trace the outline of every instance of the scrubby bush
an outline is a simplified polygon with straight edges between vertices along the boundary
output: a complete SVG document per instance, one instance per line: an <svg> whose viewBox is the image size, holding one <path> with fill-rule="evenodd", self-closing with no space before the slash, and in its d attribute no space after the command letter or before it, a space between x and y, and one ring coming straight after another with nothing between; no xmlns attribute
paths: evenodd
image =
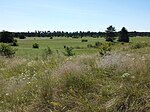
<svg viewBox="0 0 150 112"><path fill-rule="evenodd" d="M99 54L102 56L106 55L108 51L109 52L111 49L111 45L108 43L104 43L106 44L102 44L100 48L99 46Z"/></svg>
<svg viewBox="0 0 150 112"><path fill-rule="evenodd" d="M86 39L82 39L81 42L88 42L88 40Z"/></svg>
<svg viewBox="0 0 150 112"><path fill-rule="evenodd" d="M21 34L17 36L20 38L18 39L26 39L25 35Z"/></svg>
<svg viewBox="0 0 150 112"><path fill-rule="evenodd" d="M95 47L91 44L88 44L87 47L88 48L90 48Z"/></svg>
<svg viewBox="0 0 150 112"><path fill-rule="evenodd" d="M17 40L15 39L11 44L11 46L18 46Z"/></svg>
<svg viewBox="0 0 150 112"><path fill-rule="evenodd" d="M73 47L68 47L68 45L65 49L65 53L63 53L67 56L72 56L76 54L74 53L73 52Z"/></svg>
<svg viewBox="0 0 150 112"><path fill-rule="evenodd" d="M39 48L39 44L35 43L33 44L33 48L37 48L38 49Z"/></svg>
<svg viewBox="0 0 150 112"><path fill-rule="evenodd" d="M0 55L2 56L9 57L13 57L15 53L16 49L14 49L10 46L6 44L1 44L0 49Z"/></svg>
<svg viewBox="0 0 150 112"><path fill-rule="evenodd" d="M101 46L103 44L100 42L95 42L95 46L93 47L97 48Z"/></svg>
<svg viewBox="0 0 150 112"><path fill-rule="evenodd" d="M53 39L53 37L50 37L50 39Z"/></svg>
<svg viewBox="0 0 150 112"><path fill-rule="evenodd" d="M51 51L50 47L46 47L48 48L44 49L43 57L44 59L53 54L52 49Z"/></svg>

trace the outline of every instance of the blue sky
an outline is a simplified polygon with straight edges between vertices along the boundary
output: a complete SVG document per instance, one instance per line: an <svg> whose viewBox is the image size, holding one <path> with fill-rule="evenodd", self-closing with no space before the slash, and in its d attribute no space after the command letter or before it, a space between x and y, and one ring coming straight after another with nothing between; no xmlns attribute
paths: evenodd
<svg viewBox="0 0 150 112"><path fill-rule="evenodd" d="M53 30L60 31L105 31L106 28L110 25L116 26L115 27L118 32L123 26L125 27L130 31L150 31L150 0L0 0L0 31L4 30L11 31L33 31L37 30L48 31L46 30L55 31Z"/></svg>

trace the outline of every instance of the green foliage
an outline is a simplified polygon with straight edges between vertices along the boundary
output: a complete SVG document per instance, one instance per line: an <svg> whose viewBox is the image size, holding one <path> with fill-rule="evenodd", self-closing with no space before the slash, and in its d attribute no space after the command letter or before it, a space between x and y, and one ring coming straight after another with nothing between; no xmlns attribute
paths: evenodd
<svg viewBox="0 0 150 112"><path fill-rule="evenodd" d="M68 45L65 49L65 53L63 53L67 56L72 56L76 54L74 53L73 52L73 47L68 47Z"/></svg>
<svg viewBox="0 0 150 112"><path fill-rule="evenodd" d="M53 39L52 35L50 38L51 39Z"/></svg>
<svg viewBox="0 0 150 112"><path fill-rule="evenodd" d="M98 41L99 42L95 42L95 46L93 47L97 48L101 46L102 44L102 43Z"/></svg>
<svg viewBox="0 0 150 112"><path fill-rule="evenodd" d="M111 49L111 44L107 43L103 44L99 47L99 54L102 56L107 55L107 54Z"/></svg>
<svg viewBox="0 0 150 112"><path fill-rule="evenodd" d="M46 59L53 54L52 49L51 51L50 47L46 47L48 48L44 49L43 58Z"/></svg>
<svg viewBox="0 0 150 112"><path fill-rule="evenodd" d="M65 57L62 55L56 56L52 56L45 60L42 59L36 60L18 59L18 57L12 59L0 58L0 91L0 111L5 112L58 112L111 112L150 112L150 101L149 103L150 95L150 65L149 54L139 54L135 52L127 56L126 52L118 53L115 52L109 56L101 57L94 55L71 57ZM6 75L11 76L6 78ZM140 58L144 56L144 58Z"/></svg>
<svg viewBox="0 0 150 112"><path fill-rule="evenodd" d="M81 42L88 42L88 40L86 39L82 39Z"/></svg>
<svg viewBox="0 0 150 112"><path fill-rule="evenodd" d="M88 44L87 47L88 48L92 48L95 47L91 44Z"/></svg>
<svg viewBox="0 0 150 112"><path fill-rule="evenodd" d="M149 47L150 45L148 43L144 42L136 42L138 43L134 43L131 45L131 49L138 49L146 47Z"/></svg>
<svg viewBox="0 0 150 112"><path fill-rule="evenodd" d="M33 44L33 48L37 48L38 49L39 48L39 44L35 43Z"/></svg>
<svg viewBox="0 0 150 112"><path fill-rule="evenodd" d="M120 32L120 34L118 40L120 42L129 42L129 37L127 29L124 27L123 27Z"/></svg>
<svg viewBox="0 0 150 112"><path fill-rule="evenodd" d="M19 39L26 39L26 36L22 34L20 34L18 35Z"/></svg>
<svg viewBox="0 0 150 112"><path fill-rule="evenodd" d="M111 24L111 26L109 26L105 32L106 32L106 41L108 41L113 42L115 39L115 30L116 32L115 28L115 26L114 28Z"/></svg>
<svg viewBox="0 0 150 112"><path fill-rule="evenodd" d="M15 54L16 49L14 49L10 46L6 44L1 44L0 49L0 55L2 56L9 57L9 58L14 56Z"/></svg>
<svg viewBox="0 0 150 112"><path fill-rule="evenodd" d="M1 31L0 38L0 42L7 43L12 43L14 41L13 34L11 32L3 31L2 33Z"/></svg>
<svg viewBox="0 0 150 112"><path fill-rule="evenodd" d="M11 46L18 46L17 40L15 38L14 40L11 44Z"/></svg>

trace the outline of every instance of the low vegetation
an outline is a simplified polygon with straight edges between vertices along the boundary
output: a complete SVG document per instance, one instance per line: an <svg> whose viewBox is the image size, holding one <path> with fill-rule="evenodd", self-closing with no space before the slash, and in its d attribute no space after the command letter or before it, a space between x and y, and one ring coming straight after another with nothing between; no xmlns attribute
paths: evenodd
<svg viewBox="0 0 150 112"><path fill-rule="evenodd" d="M143 39L147 42L140 41L141 38L132 38L130 43L121 43L116 41L114 43L102 41L102 39L88 39L88 42L81 42L82 39L64 39L58 38L57 40L54 38L51 40L48 38L47 40L37 39L36 40L28 38L24 40L18 40L19 45L18 50L22 49L24 50L30 48L35 55L38 50L38 53L41 49L41 56L38 55L34 58L29 55L29 57L23 57L20 55L16 55L16 57L11 58L7 58L4 54L3 49L10 49L5 51L11 51L15 47L8 44L1 44L0 51L1 53L0 62L0 112L69 112L150 112L150 53L149 38ZM88 50L92 50L90 49L95 50L95 53L75 55L75 50ZM38 43L41 47L38 49L33 49L32 46L34 43ZM58 48L53 47L53 41L63 52L56 51ZM45 45L45 41L47 42L49 40L50 43ZM82 47L82 49L75 49L78 47ZM61 39L61 46L58 39Z"/></svg>

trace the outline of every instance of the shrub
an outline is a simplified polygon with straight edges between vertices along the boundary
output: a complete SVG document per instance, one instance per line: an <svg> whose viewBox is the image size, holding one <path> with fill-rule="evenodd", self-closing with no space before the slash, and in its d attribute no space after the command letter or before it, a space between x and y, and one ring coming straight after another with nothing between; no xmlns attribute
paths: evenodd
<svg viewBox="0 0 150 112"><path fill-rule="evenodd" d="M39 44L35 43L33 44L33 48L39 48Z"/></svg>
<svg viewBox="0 0 150 112"><path fill-rule="evenodd" d="M19 35L19 39L26 39L25 35L21 34Z"/></svg>
<svg viewBox="0 0 150 112"><path fill-rule="evenodd" d="M10 57L14 56L16 49L14 49L10 46L6 44L1 44L0 49L0 54L1 56Z"/></svg>
<svg viewBox="0 0 150 112"><path fill-rule="evenodd" d="M66 47L65 49L65 53L63 53L67 56L72 56L76 54L74 53L73 52L73 47Z"/></svg>
<svg viewBox="0 0 150 112"><path fill-rule="evenodd" d="M64 49L68 46L64 45Z"/></svg>
<svg viewBox="0 0 150 112"><path fill-rule="evenodd" d="M18 46L17 40L15 39L11 44L11 46Z"/></svg>
<svg viewBox="0 0 150 112"><path fill-rule="evenodd" d="M90 48L95 47L91 44L88 44L87 47L88 48Z"/></svg>
<svg viewBox="0 0 150 112"><path fill-rule="evenodd" d="M82 39L81 42L88 42L88 40L86 39Z"/></svg>
<svg viewBox="0 0 150 112"><path fill-rule="evenodd" d="M52 51L50 48L51 47L47 47L44 51L43 56L43 58L47 58L48 56L52 55L53 52Z"/></svg>
<svg viewBox="0 0 150 112"><path fill-rule="evenodd" d="M50 37L50 39L53 39L53 37Z"/></svg>
<svg viewBox="0 0 150 112"><path fill-rule="evenodd" d="M103 44L100 42L95 42L95 48L97 48L101 46Z"/></svg>
<svg viewBox="0 0 150 112"><path fill-rule="evenodd" d="M111 46L110 48L111 45L108 43L104 44L102 44L100 48L99 46L99 53L102 57L103 56L107 54L107 52L111 50Z"/></svg>

